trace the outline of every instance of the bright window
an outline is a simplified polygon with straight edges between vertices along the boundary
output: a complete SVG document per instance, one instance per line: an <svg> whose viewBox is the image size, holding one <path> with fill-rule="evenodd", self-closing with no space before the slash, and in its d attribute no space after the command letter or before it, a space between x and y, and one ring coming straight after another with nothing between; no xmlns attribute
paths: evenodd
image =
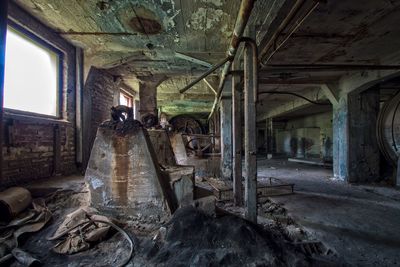
<svg viewBox="0 0 400 267"><path fill-rule="evenodd" d="M133 107L133 97L130 95L121 90L120 93L120 95L119 104L122 105L130 107Z"/></svg>
<svg viewBox="0 0 400 267"><path fill-rule="evenodd" d="M59 54L47 48L43 45L20 32L8 26L7 32L6 45L5 72L4 91L4 107L11 109L53 116L58 116L59 74Z"/></svg>

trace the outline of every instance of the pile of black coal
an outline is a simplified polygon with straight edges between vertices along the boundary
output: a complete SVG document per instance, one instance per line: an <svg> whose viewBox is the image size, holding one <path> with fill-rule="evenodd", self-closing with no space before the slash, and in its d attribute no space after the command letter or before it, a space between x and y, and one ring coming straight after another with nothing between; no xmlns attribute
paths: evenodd
<svg viewBox="0 0 400 267"><path fill-rule="evenodd" d="M146 248L147 259L153 264L159 266L308 266L312 265L311 259L286 240L281 234L269 231L238 217L232 216L225 216L217 218L211 217L192 207L187 207L177 210L172 218L167 224L162 238L158 238L159 241L154 241L153 246Z"/></svg>

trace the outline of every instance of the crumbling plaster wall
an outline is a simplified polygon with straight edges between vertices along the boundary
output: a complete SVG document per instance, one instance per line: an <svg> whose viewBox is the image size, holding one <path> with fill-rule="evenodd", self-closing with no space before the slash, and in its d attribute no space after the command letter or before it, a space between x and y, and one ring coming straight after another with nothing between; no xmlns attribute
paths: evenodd
<svg viewBox="0 0 400 267"><path fill-rule="evenodd" d="M328 161L332 161L332 144L333 140L332 129L332 112L326 112L298 118L287 120L284 130L277 130L276 137L277 135L277 152L285 154L288 156L301 157L302 151L301 153L299 146L295 151L291 151L291 142L293 145L293 137L297 141L303 137L307 140L306 144L308 151L305 151L305 157L316 158L320 158Z"/></svg>
<svg viewBox="0 0 400 267"><path fill-rule="evenodd" d="M75 47L62 38L29 14L10 1L8 15L11 20L43 39L49 42L63 52L63 85L62 92L63 100L61 108L61 119L48 119L43 117L22 115L17 112L13 112L5 110L3 121L4 125L3 138L3 159L1 187L15 184L19 184L36 179L49 177L55 175L67 175L77 171L75 156L75 95L76 91L75 82L76 71L75 66Z"/></svg>

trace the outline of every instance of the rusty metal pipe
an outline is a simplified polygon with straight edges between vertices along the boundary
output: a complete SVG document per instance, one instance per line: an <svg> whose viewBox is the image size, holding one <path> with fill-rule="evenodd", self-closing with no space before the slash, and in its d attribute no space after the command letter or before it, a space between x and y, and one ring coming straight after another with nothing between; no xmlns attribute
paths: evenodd
<svg viewBox="0 0 400 267"><path fill-rule="evenodd" d="M260 52L260 57L259 59L261 63L263 59L272 46L273 47L276 41L276 40L279 36L287 27L292 21L293 19L303 7L306 1L304 0L298 0L291 9L288 14L282 22L275 33L272 36L267 43Z"/></svg>
<svg viewBox="0 0 400 267"><path fill-rule="evenodd" d="M271 65L266 65L262 72L271 72L294 71L305 71L309 72L310 71L314 72L329 71L346 71L369 70L400 70L400 65L388 65L354 64L269 64Z"/></svg>
<svg viewBox="0 0 400 267"><path fill-rule="evenodd" d="M221 62L208 71L178 92L184 93L201 80L220 67L225 64L221 74L220 83L218 88L216 100L214 101L213 110L214 110L219 98L227 75L231 67L232 62L236 54L238 47L240 43L240 39L242 36L245 28L249 19L252 9L253 9L255 0L242 0L238 15L236 19L235 26L233 32L232 38L227 53L227 58L224 59L224 62Z"/></svg>
<svg viewBox="0 0 400 267"><path fill-rule="evenodd" d="M216 99L216 102L218 102L227 76L228 76L233 61L238 49L240 43L240 39L242 36L250 16L252 10L254 6L254 0L242 0L238 15L236 21L230 45L228 51L228 56L232 59L226 63L222 71ZM214 102L214 106L216 105Z"/></svg>
<svg viewBox="0 0 400 267"><path fill-rule="evenodd" d="M320 2L318 1L320 0L316 0L316 1L312 6L306 13L305 15L301 17L302 18L298 20L293 28L290 32L285 38L282 42L280 42L268 57L265 61L265 63L263 59L268 52L268 50L266 50L266 53L260 59L260 63L264 66L275 54L290 38L294 32L298 31L297 30L303 23L312 13L318 6ZM299 11L301 8L300 6L300 8Z"/></svg>
<svg viewBox="0 0 400 267"><path fill-rule="evenodd" d="M182 94L184 93L196 84L212 73L223 65L227 62L229 62L230 58L228 57L227 57L222 60L222 61L215 65L199 77L197 78L189 84L180 90L179 92Z"/></svg>
<svg viewBox="0 0 400 267"><path fill-rule="evenodd" d="M247 37L242 37L240 42L244 42L246 44L250 45L252 50L252 60L253 70L252 77L253 81L257 82L258 80L258 50L256 42L254 39ZM258 100L258 86L254 86L253 88L254 100L255 104Z"/></svg>
<svg viewBox="0 0 400 267"><path fill-rule="evenodd" d="M252 73L252 77L256 82L258 79L258 50L256 42L254 39L247 37L243 37L239 39L239 44L242 42L251 46L252 50L252 61L253 67L255 71ZM216 108L216 107L221 99L222 95L222 89L224 88L219 88L219 90L217 93L212 109L208 118L209 119L210 119ZM254 102L256 103L258 100L258 95L257 90L258 92L258 86L257 86L253 88L254 92ZM225 77L226 77L231 74L231 71L228 71Z"/></svg>

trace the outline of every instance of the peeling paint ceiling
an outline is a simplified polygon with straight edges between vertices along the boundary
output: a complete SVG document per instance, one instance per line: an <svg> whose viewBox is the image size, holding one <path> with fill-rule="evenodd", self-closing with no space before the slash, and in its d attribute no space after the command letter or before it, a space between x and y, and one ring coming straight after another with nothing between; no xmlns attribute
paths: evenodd
<svg viewBox="0 0 400 267"><path fill-rule="evenodd" d="M177 85L183 87L190 82L190 78L204 72L207 68L201 65L176 57L176 51L212 64L217 62L224 58L228 47L241 1L237 0L72 0L68 1L50 0L15 0L15 2L77 46L82 47L85 53L85 67L94 66L108 69L114 75L121 76L127 83L133 87L137 84L133 79L137 76L145 76L163 73L169 76L175 83L167 82L158 89L161 97L159 102L165 110L182 113L193 112L209 112L211 107L214 95L203 82L186 95L181 96L177 94ZM285 0L256 1L256 5L250 21L256 25L262 25L261 29L266 29L276 15L276 11ZM169 103L165 98L169 94ZM195 91L200 92L200 97Z"/></svg>

